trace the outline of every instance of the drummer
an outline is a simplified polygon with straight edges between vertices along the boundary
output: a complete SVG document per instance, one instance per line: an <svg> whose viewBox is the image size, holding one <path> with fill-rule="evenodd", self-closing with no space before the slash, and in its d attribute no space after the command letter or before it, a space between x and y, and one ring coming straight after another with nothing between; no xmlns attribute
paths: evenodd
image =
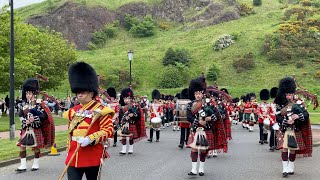
<svg viewBox="0 0 320 180"><path fill-rule="evenodd" d="M151 126L150 131L150 135L148 141L151 142L153 141L153 135L154 129L156 132L156 142L159 142L160 136L160 128L162 120L161 118L163 115L163 104L159 101L160 99L160 94L159 90L156 89L152 91L152 98L153 100L150 106L149 105L150 120Z"/></svg>
<svg viewBox="0 0 320 180"><path fill-rule="evenodd" d="M271 129L270 128L270 124L273 124L274 120L275 122L275 117L273 112L271 104L268 101L270 97L270 96L269 90L266 89L262 89L260 92L260 98L262 102L258 105L258 118L260 134L260 138L259 143L262 144L266 144L268 143L267 138L268 140L268 134L267 130ZM272 150L271 148L270 150Z"/></svg>

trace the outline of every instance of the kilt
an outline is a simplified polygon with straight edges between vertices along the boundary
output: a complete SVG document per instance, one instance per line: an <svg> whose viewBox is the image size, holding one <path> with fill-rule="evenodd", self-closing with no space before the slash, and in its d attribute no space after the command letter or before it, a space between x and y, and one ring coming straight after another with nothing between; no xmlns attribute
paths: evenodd
<svg viewBox="0 0 320 180"><path fill-rule="evenodd" d="M38 129L33 129L37 143L37 146L33 148L40 148L38 149L45 148L44 139L43 132L42 134L42 129L40 128ZM17 144L17 146L21 146L20 140L21 140L23 136L26 132L26 129L23 129L20 135L20 138Z"/></svg>
<svg viewBox="0 0 320 180"><path fill-rule="evenodd" d="M284 133L280 131L279 130L278 143L278 148L281 149L285 148L293 150L305 150L306 148L305 143L304 143L301 131L294 132L294 135L296 139L298 146L299 147L295 149L288 147L288 139L287 137L289 132L288 130Z"/></svg>
<svg viewBox="0 0 320 180"><path fill-rule="evenodd" d="M220 120L218 120L213 123L213 149L218 151L219 152L224 151L222 152L227 153L228 149L227 135L223 122Z"/></svg>
<svg viewBox="0 0 320 180"><path fill-rule="evenodd" d="M131 134L130 138L136 139L139 138L137 129L136 125L137 126L136 124L129 124L129 130Z"/></svg>
<svg viewBox="0 0 320 180"><path fill-rule="evenodd" d="M205 130L206 136L209 146L209 150L213 150L214 149L214 145L213 134L212 130Z"/></svg>
<svg viewBox="0 0 320 180"><path fill-rule="evenodd" d="M190 122L182 121L180 121L179 124L180 127L183 128L190 128L191 124Z"/></svg>

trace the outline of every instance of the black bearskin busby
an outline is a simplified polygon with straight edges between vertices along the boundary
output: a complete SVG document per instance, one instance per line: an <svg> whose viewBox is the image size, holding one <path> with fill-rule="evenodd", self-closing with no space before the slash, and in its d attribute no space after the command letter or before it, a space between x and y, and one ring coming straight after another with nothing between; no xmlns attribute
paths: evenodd
<svg viewBox="0 0 320 180"><path fill-rule="evenodd" d="M180 99L189 99L189 90L190 89L186 88L182 90L180 94Z"/></svg>
<svg viewBox="0 0 320 180"><path fill-rule="evenodd" d="M237 97L238 98L233 98L232 101L234 103L238 103L239 102L239 98Z"/></svg>
<svg viewBox="0 0 320 180"><path fill-rule="evenodd" d="M161 95L160 96L160 91L156 89L152 91L152 99L155 99L159 100Z"/></svg>
<svg viewBox="0 0 320 180"><path fill-rule="evenodd" d="M241 102L246 102L246 97L247 96L243 95L239 98L243 101Z"/></svg>
<svg viewBox="0 0 320 180"><path fill-rule="evenodd" d="M107 90L108 95L111 97L112 97L116 98L117 96L115 88L111 87L110 86Z"/></svg>
<svg viewBox="0 0 320 180"><path fill-rule="evenodd" d="M225 88L221 88L220 91L223 91L227 94L229 94L227 89Z"/></svg>
<svg viewBox="0 0 320 180"><path fill-rule="evenodd" d="M129 97L133 98L134 95L132 90L130 89L132 88L126 88L122 90L121 93L119 103L122 105L120 106L125 106L124 99L124 98Z"/></svg>
<svg viewBox="0 0 320 180"><path fill-rule="evenodd" d="M296 89L296 84L294 79L290 77L288 77L281 79L279 82L279 88L277 92L276 98L275 99L275 103L279 105L286 105L288 102L287 98L286 100L286 95L287 93L291 93L291 94L295 93Z"/></svg>
<svg viewBox="0 0 320 180"><path fill-rule="evenodd" d="M177 93L175 96L175 98L180 99L180 97L181 93Z"/></svg>
<svg viewBox="0 0 320 180"><path fill-rule="evenodd" d="M205 83L205 79L202 77L198 77L198 78L191 80L189 86L189 99L191 100L195 100L194 92L195 93L197 91L205 91L204 85Z"/></svg>
<svg viewBox="0 0 320 180"><path fill-rule="evenodd" d="M279 87L274 87L272 88L271 88L270 92L270 96L271 98L275 98L277 94L278 88Z"/></svg>
<svg viewBox="0 0 320 180"><path fill-rule="evenodd" d="M269 100L270 96L269 90L265 89L262 89L260 92L260 100Z"/></svg>
<svg viewBox="0 0 320 180"><path fill-rule="evenodd" d="M98 93L98 86L99 88L97 75L96 73L92 66L84 62L79 62L72 64L69 68L68 75L69 73L69 81L71 88L71 92L76 93L86 91L92 92L94 93L94 97L99 94Z"/></svg>
<svg viewBox="0 0 320 180"><path fill-rule="evenodd" d="M25 100L26 98L26 93L27 91L31 91L34 93L32 94L37 94L39 89L39 85L37 80L32 78L25 80L22 86L22 99Z"/></svg>

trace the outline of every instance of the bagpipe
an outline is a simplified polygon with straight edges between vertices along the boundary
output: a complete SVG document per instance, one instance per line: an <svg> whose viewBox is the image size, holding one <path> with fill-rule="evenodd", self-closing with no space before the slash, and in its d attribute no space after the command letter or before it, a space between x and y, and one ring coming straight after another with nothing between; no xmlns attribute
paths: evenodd
<svg viewBox="0 0 320 180"><path fill-rule="evenodd" d="M318 101L317 96L316 94L312 94L304 87L299 84L296 79L294 75L293 78L294 78L296 85L301 89L296 90L296 94L302 96L302 100L305 101L303 100L308 100L309 102L304 105L306 105L306 109L313 101L313 110L315 110L319 105Z"/></svg>
<svg viewBox="0 0 320 180"><path fill-rule="evenodd" d="M131 134L129 129L129 125L131 122L131 124L135 123L133 121L129 115L129 114L133 114L133 117L137 117L140 110L138 106L134 104L130 105L128 105L128 109L127 110L123 115L120 122L119 129L121 129L120 137L121 136L130 136ZM126 110L125 108L126 106L122 109L125 110ZM129 117L129 119L126 118Z"/></svg>
<svg viewBox="0 0 320 180"><path fill-rule="evenodd" d="M62 107L62 105L58 102L60 101L57 101L54 97L50 96L44 92L40 91L40 80L45 81L43 82L48 82L48 78L40 74L36 73L36 78L38 79L39 85L39 89L38 93L42 95L46 98L54 102L58 105L59 109L63 108Z"/></svg>

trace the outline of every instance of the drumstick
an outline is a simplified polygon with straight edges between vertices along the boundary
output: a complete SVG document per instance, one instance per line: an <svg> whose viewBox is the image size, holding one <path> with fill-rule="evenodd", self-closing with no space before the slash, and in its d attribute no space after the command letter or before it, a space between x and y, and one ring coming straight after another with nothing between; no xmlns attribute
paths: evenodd
<svg viewBox="0 0 320 180"><path fill-rule="evenodd" d="M77 143L77 148L74 152L67 165L64 169L63 173L59 176L59 180L63 180L62 179L66 173L68 168L75 157L75 156L79 150L80 148L81 147L79 143ZM93 119L89 126L87 131L84 137L87 136L91 128L96 120L100 117L100 113L101 111L100 109L96 109L94 112L95 114L96 112L96 114Z"/></svg>

